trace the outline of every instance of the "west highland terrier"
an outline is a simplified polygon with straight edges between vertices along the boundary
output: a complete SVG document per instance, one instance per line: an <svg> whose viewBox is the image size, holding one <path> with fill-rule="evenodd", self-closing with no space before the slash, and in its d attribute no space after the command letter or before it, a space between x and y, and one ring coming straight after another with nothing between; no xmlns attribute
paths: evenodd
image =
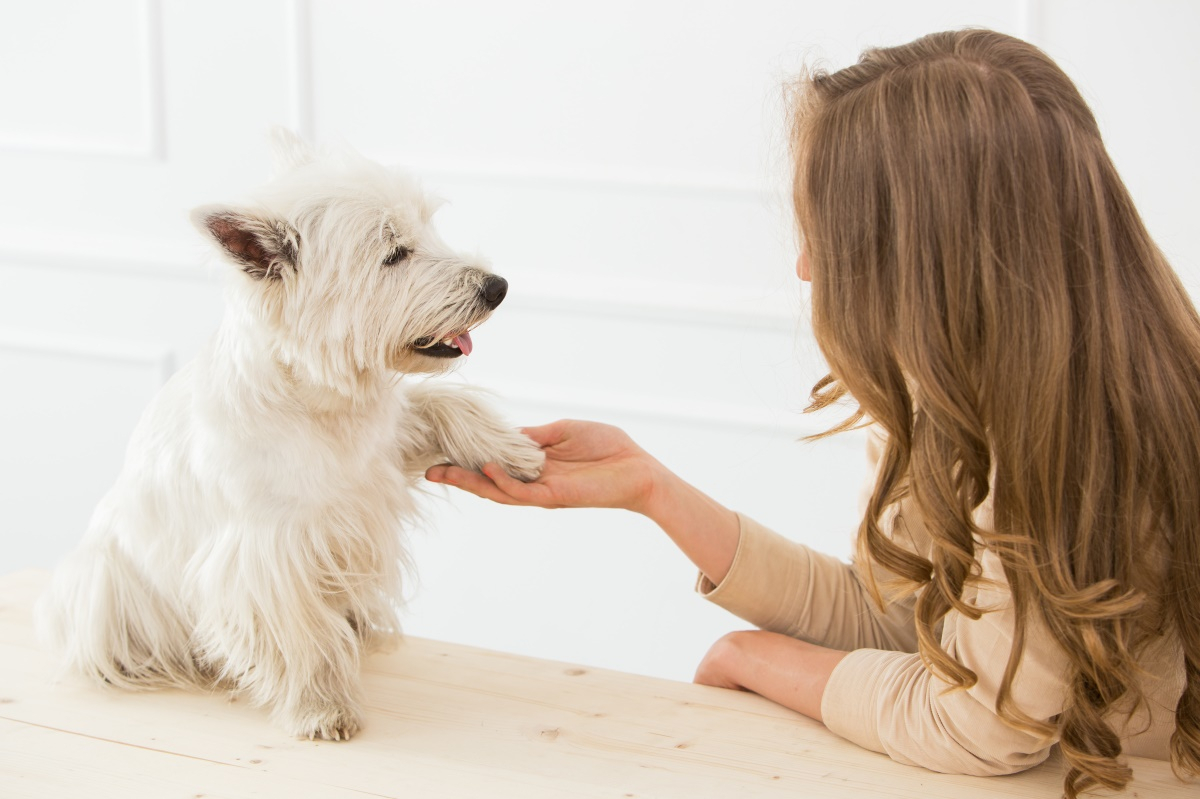
<svg viewBox="0 0 1200 799"><path fill-rule="evenodd" d="M266 707L289 733L305 738L348 739L360 728L359 667L362 654L398 632L397 608L406 561L404 530L416 513L415 489L426 468L441 461L477 469L491 460L525 481L539 474L544 455L531 440L506 426L477 390L405 377L441 373L473 347L470 331L487 318L504 298L508 284L478 260L450 250L430 225L435 205L410 178L351 153L320 153L284 130L273 135L279 174L246 205L208 205L192 212L192 221L234 268L225 319L209 345L166 384L145 412L131 440L122 474L96 509L82 543L59 568L37 609L42 633L63 652L70 669L122 688L225 686Z"/></svg>

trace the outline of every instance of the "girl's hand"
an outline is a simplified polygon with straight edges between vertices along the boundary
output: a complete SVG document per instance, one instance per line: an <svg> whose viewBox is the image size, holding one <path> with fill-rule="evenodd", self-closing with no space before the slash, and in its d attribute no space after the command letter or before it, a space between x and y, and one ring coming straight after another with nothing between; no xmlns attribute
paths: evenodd
<svg viewBox="0 0 1200 799"><path fill-rule="evenodd" d="M486 464L480 474L447 464L433 466L425 472L428 481L452 485L497 503L552 508L583 507L618 508L641 513L658 524L681 550L713 583L720 583L727 573L739 543L740 525L736 514L678 477L633 442L622 430L612 426L593 422L562 421L522 431L541 446L547 458L539 478L528 483L512 478L496 464Z"/></svg>
<svg viewBox="0 0 1200 799"><path fill-rule="evenodd" d="M547 508L586 507L618 508L645 513L659 481L667 470L618 428L600 423L565 420L521 431L542 447L547 459L540 477L529 484L512 478L495 463L485 464L482 475L453 465L436 465L427 470L425 478L432 482L449 484L502 504L537 506Z"/></svg>

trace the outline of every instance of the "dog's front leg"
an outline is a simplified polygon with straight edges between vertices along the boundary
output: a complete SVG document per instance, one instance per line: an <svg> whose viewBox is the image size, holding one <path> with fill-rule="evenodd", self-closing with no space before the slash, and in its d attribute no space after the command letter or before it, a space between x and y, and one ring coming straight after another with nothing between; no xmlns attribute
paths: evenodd
<svg viewBox="0 0 1200 799"><path fill-rule="evenodd" d="M407 398L420 429L414 437L410 432L408 450L403 456L406 467L423 472L429 466L446 461L478 472L484 464L494 461L514 477L526 481L535 480L540 473L545 457L539 446L528 437L507 425L487 402L487 392L472 387L457 385L441 385L428 381L408 388Z"/></svg>
<svg viewBox="0 0 1200 799"><path fill-rule="evenodd" d="M313 587L320 584L322 575L287 569L286 561L260 565L275 570L268 580L247 583L246 569L238 569L240 583L220 572L221 579L210 582L225 588L207 596L198 615L194 645L209 666L233 681L257 705L270 706L273 718L290 734L307 739L347 740L361 727L362 713L358 699L360 652L357 635L345 615L329 604L326 597ZM222 563L209 569L216 574Z"/></svg>

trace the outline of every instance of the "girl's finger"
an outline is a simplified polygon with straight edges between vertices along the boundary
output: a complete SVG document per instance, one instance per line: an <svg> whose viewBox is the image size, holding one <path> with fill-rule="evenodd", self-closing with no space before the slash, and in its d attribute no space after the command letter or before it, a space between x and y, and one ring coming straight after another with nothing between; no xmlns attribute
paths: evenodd
<svg viewBox="0 0 1200 799"><path fill-rule="evenodd" d="M456 466L447 466L437 482L447 484L466 491L482 498L502 504L510 505L520 504L496 486L494 482L487 477L466 469Z"/></svg>
<svg viewBox="0 0 1200 799"><path fill-rule="evenodd" d="M545 447L553 446L562 442L566 436L567 428L570 423L566 420L560 420L545 425L521 428L520 432L527 436L540 446Z"/></svg>
<svg viewBox="0 0 1200 799"><path fill-rule="evenodd" d="M545 487L534 483L526 483L509 475L502 467L495 463L488 463L483 466L483 473L494 484L498 490L519 504L544 505Z"/></svg>

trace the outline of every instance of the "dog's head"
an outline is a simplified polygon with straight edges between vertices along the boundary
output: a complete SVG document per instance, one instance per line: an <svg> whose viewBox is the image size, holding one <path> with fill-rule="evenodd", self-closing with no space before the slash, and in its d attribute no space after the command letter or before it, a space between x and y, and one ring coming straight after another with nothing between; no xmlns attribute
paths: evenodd
<svg viewBox="0 0 1200 799"><path fill-rule="evenodd" d="M272 138L279 173L245 205L211 205L194 209L191 220L241 272L234 281L233 300L266 326L282 360L320 382L340 387L369 372L438 373L472 350L470 331L488 317L506 296L507 281L491 273L482 260L457 253L444 244L430 223L437 206L410 177L349 152L319 153L287 131L277 129Z"/></svg>

